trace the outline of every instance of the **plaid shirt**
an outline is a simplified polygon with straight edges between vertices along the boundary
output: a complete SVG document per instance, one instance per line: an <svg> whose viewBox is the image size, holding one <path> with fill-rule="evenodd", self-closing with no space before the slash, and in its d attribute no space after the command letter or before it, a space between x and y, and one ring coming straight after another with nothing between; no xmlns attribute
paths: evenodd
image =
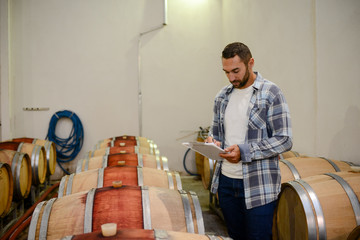
<svg viewBox="0 0 360 240"><path fill-rule="evenodd" d="M241 160L243 168L243 176L246 205L248 209L269 203L277 199L281 186L281 181L280 170L278 160L278 155L283 152L290 150L292 146L292 135L290 115L287 103L280 89L273 83L263 78L260 74L255 72L257 76L252 87L254 88L247 113L249 120L245 144L238 144L241 154ZM225 112L233 86L230 84L222 89L215 98L213 123L209 133L213 138L222 143L222 147L224 147L225 134L224 127L224 118ZM211 193L216 193L218 188L222 162L221 160L215 167L211 188Z"/></svg>

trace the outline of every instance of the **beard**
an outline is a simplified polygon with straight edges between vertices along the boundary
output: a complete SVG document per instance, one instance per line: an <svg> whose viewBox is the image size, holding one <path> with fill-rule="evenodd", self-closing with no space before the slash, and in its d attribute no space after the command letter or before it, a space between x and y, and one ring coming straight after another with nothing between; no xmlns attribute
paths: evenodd
<svg viewBox="0 0 360 240"><path fill-rule="evenodd" d="M243 78L244 79L239 80L235 80L232 82L231 83L234 87L235 88L239 88L239 89L243 87L248 83L250 76L249 70L247 66L246 68L246 72Z"/></svg>

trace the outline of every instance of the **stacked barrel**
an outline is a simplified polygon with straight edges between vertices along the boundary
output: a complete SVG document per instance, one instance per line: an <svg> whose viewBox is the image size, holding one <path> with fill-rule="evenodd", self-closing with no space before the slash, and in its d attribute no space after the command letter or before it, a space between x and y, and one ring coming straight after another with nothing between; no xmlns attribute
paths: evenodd
<svg viewBox="0 0 360 240"><path fill-rule="evenodd" d="M360 234L357 230L357 237L349 238L356 233L355 229L360 225L360 174L357 166L350 162L341 161L318 157L311 157L301 156L296 152L288 152L280 156L279 161L282 179L282 189L279 198L277 208L274 215L274 227L273 229L274 239L345 239L358 239Z"/></svg>
<svg viewBox="0 0 360 240"><path fill-rule="evenodd" d="M103 140L96 144L93 150L88 152L83 159L78 160L76 173L65 176L60 181L58 197L39 203L34 211L29 229L28 239L97 239L112 235L116 239L150 239L143 236L152 236L154 240L159 234L170 236L181 236L173 239L185 239L189 235L194 239L203 239L205 231L200 203L195 192L183 190L179 173L169 170L166 156L161 156L156 144L147 138L134 136L120 136Z"/></svg>
<svg viewBox="0 0 360 240"><path fill-rule="evenodd" d="M0 187L1 191L0 200L0 217L4 218L8 215L12 204L26 199L29 197L31 186L38 186L44 183L47 177L54 173L56 161L56 149L54 143L50 141L31 138L19 138L8 141L0 142L0 164L1 168L0 173Z"/></svg>

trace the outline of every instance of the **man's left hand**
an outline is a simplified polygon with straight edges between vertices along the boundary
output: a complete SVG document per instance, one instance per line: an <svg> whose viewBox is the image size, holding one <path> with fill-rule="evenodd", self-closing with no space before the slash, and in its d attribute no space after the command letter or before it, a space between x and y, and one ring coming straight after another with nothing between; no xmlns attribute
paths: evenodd
<svg viewBox="0 0 360 240"><path fill-rule="evenodd" d="M236 144L224 149L227 153L220 153L219 156L227 160L232 163L238 163L240 160L241 156L239 147Z"/></svg>

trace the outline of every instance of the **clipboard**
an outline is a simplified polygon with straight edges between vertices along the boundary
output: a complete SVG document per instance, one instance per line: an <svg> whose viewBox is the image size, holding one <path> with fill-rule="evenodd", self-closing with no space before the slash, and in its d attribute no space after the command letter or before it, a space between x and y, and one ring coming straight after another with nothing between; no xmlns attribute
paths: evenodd
<svg viewBox="0 0 360 240"><path fill-rule="evenodd" d="M214 143L196 142L184 142L183 145L193 150L206 157L210 159L217 160L222 160L224 159L219 156L219 153L226 153L223 149L219 147L215 144Z"/></svg>

